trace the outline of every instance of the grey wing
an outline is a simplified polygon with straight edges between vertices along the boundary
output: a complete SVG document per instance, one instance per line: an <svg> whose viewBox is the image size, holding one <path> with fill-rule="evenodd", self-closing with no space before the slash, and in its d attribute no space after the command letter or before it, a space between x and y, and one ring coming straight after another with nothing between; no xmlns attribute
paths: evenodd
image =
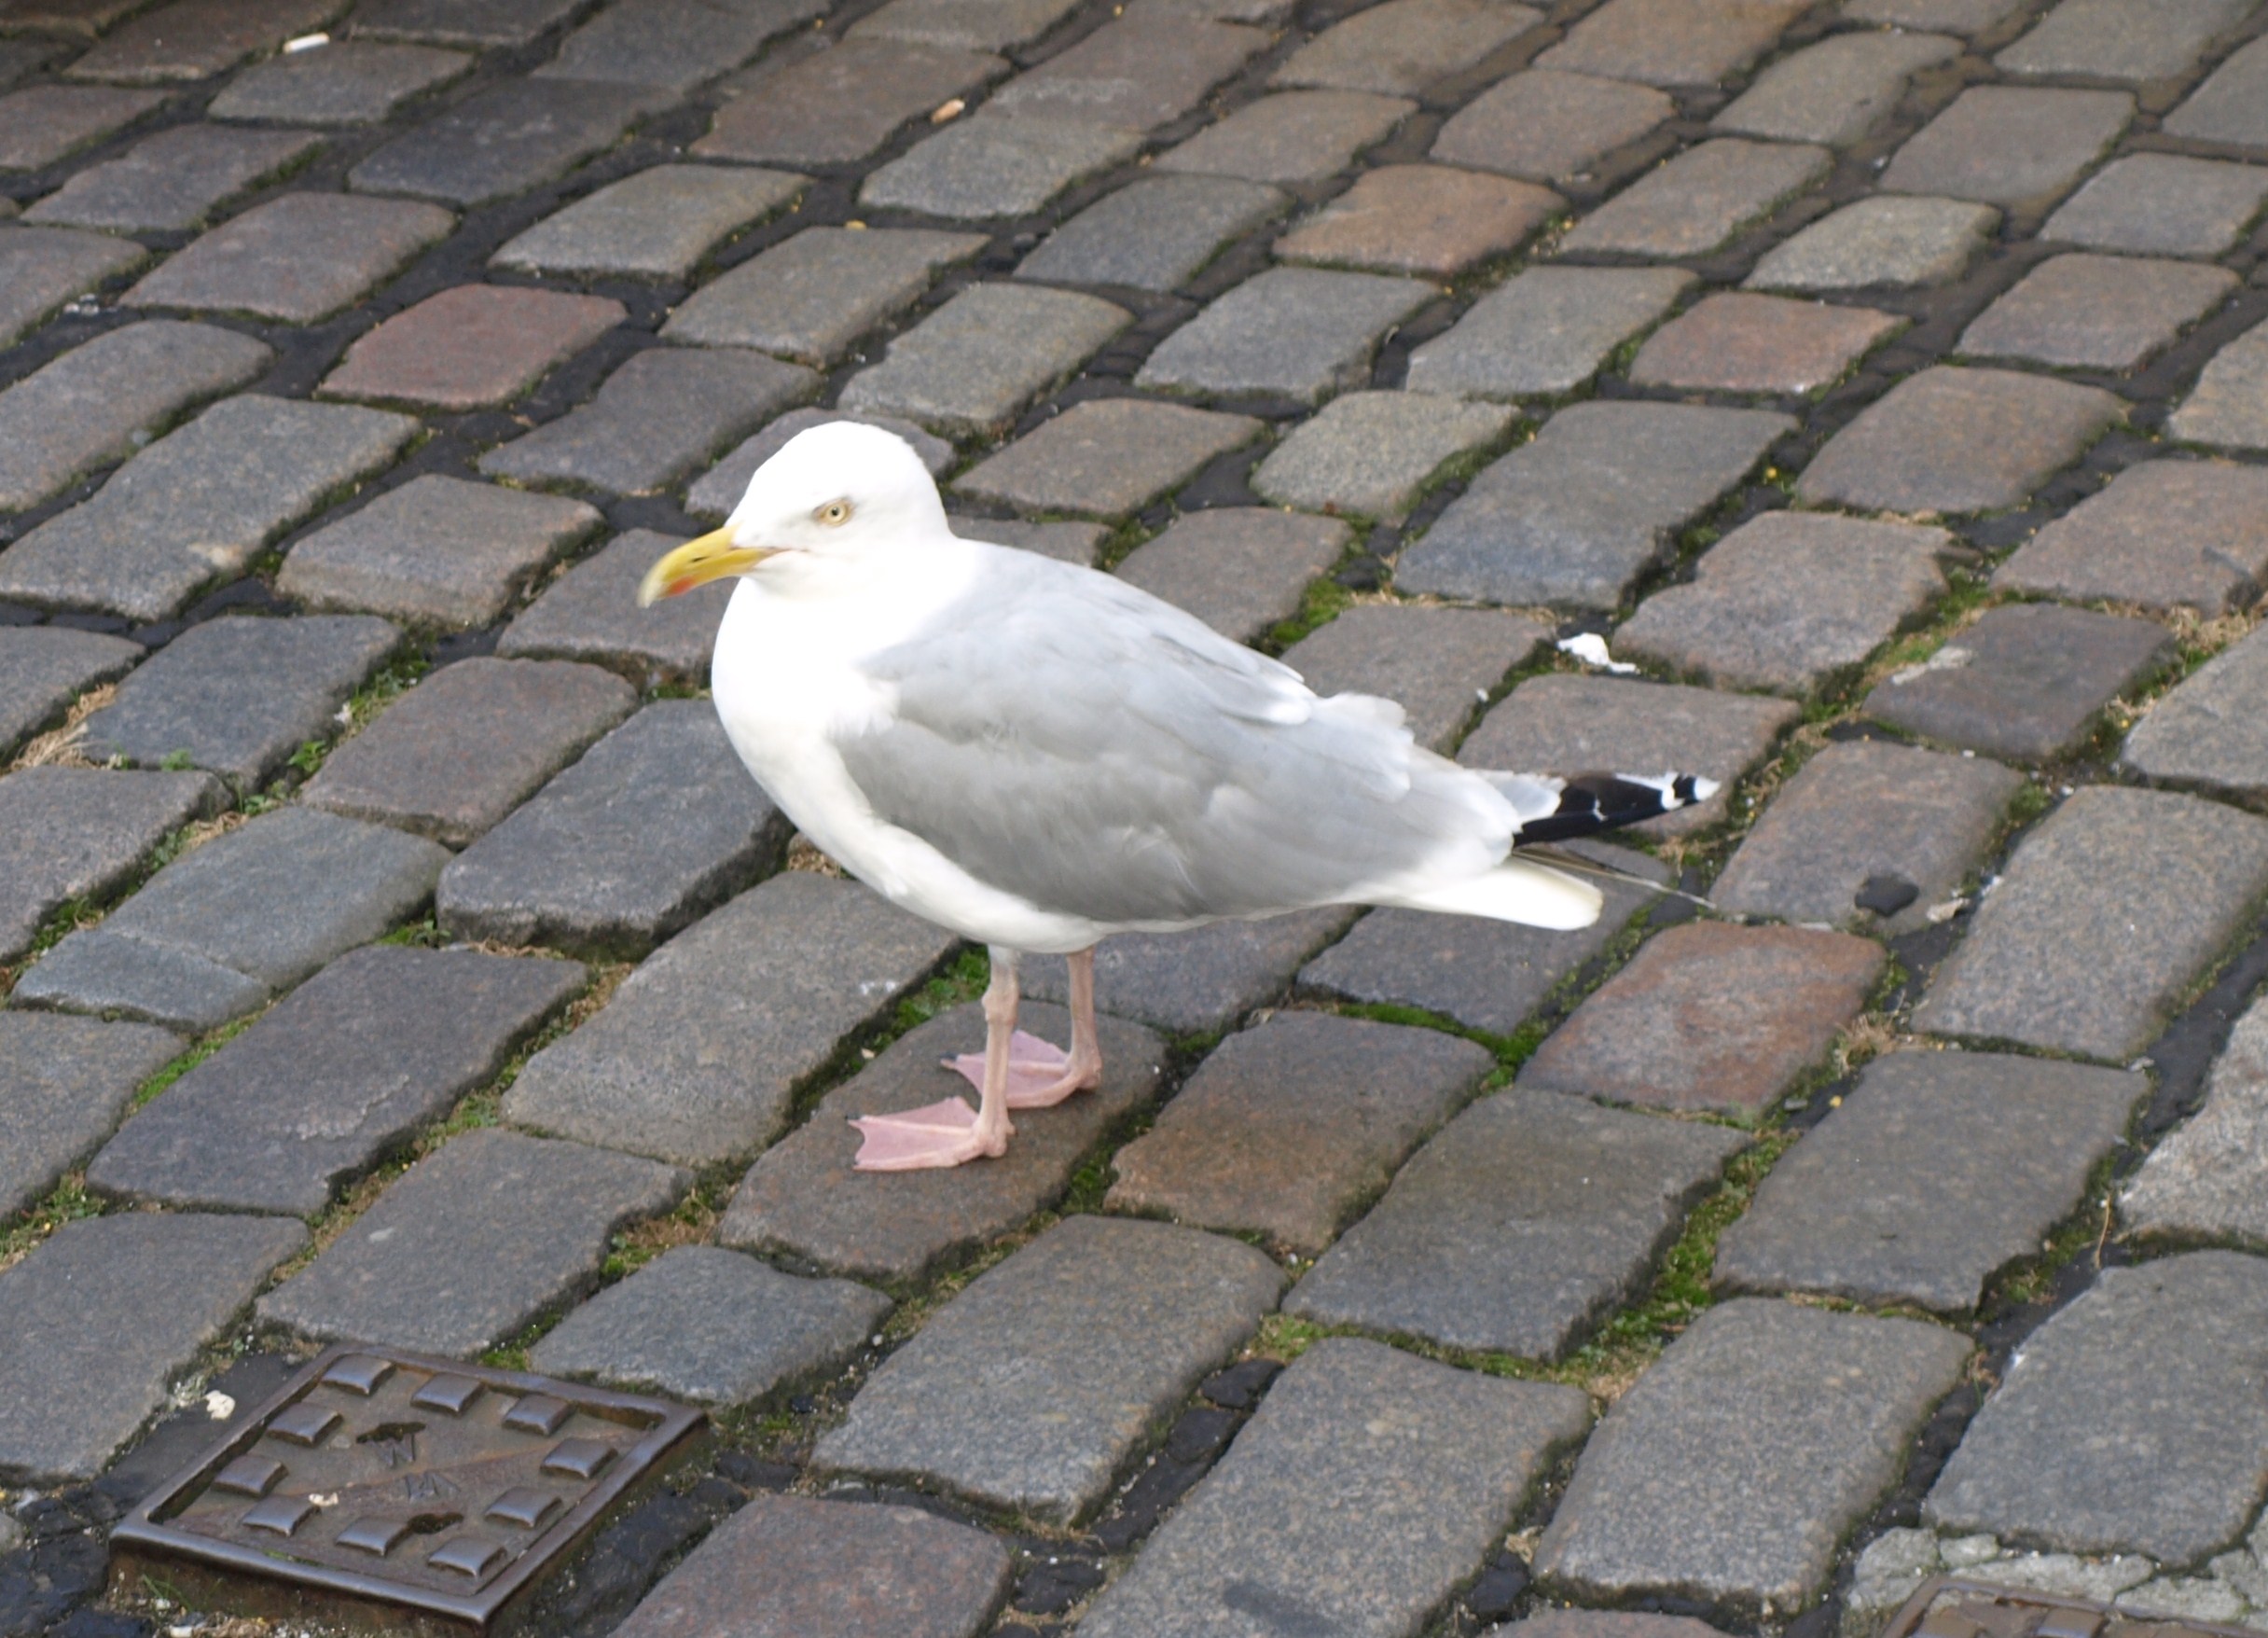
<svg viewBox="0 0 2268 1638"><path fill-rule="evenodd" d="M1475 777L1413 745L1397 706L1352 696L1320 701L1289 669L1227 641L1185 614L1109 576L1014 553L982 593L862 667L895 687L897 706L890 726L837 742L848 770L878 816L920 837L977 879L1044 908L1113 923L1168 923L1343 902L1352 890L1438 862L1477 872L1505 856L1513 825L1509 808Z"/></svg>

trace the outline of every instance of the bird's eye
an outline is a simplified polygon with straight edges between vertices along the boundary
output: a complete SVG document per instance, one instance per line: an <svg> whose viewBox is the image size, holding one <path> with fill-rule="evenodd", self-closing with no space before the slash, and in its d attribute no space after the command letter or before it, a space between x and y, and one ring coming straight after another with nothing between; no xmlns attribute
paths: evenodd
<svg viewBox="0 0 2268 1638"><path fill-rule="evenodd" d="M848 500L840 499L827 503L815 510L814 515L815 520L828 526L838 526L846 522L851 514L851 505Z"/></svg>

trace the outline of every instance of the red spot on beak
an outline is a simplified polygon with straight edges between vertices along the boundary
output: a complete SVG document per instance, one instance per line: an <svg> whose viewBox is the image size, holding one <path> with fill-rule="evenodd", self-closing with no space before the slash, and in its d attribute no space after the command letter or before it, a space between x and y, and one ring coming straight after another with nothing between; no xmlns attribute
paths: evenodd
<svg viewBox="0 0 2268 1638"><path fill-rule="evenodd" d="M672 597L685 593L694 588L698 582L692 576L684 576L670 582L666 590L665 596Z"/></svg>

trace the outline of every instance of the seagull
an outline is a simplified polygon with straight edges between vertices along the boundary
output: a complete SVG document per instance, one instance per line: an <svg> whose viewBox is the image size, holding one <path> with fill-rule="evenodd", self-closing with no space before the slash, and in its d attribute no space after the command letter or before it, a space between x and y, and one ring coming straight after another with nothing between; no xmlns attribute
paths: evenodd
<svg viewBox="0 0 2268 1638"><path fill-rule="evenodd" d="M861 1171L939 1169L1006 1152L1011 1110L1047 1107L1101 1081L1093 981L1093 947L1112 933L1171 931L1329 905L1392 906L1573 930L1595 922L1603 901L1592 884L1519 855L1517 848L1609 830L1708 799L1717 782L1682 773L1555 775L1469 770L1417 745L1392 701L1352 694L1319 698L1292 668L1225 638L1187 613L1106 573L953 534L934 483L909 444L886 430L840 421L802 431L761 466L723 526L661 556L640 585L642 605L729 576L739 578L715 640L712 696L729 741L751 773L809 841L889 901L989 948L985 1052L949 1061L979 1091L899 1115L861 1117ZM1016 1029L1022 953L1067 955L1072 1030L1067 1052Z"/></svg>

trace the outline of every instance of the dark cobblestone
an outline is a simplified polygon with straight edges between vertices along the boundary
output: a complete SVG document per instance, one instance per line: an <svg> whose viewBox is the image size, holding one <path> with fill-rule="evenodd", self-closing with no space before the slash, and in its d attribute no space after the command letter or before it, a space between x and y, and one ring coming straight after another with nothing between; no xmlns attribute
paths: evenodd
<svg viewBox="0 0 2268 1638"><path fill-rule="evenodd" d="M9 755L21 741L59 717L73 699L86 689L123 674L143 657L140 646L120 638L61 628L0 628L0 756Z"/></svg>
<svg viewBox="0 0 2268 1638"><path fill-rule="evenodd" d="M853 37L768 75L719 110L712 130L690 149L701 157L804 164L840 163L856 160L875 151L906 122L1008 72L1007 62L986 53L893 39Z"/></svg>
<svg viewBox="0 0 2268 1638"><path fill-rule="evenodd" d="M87 168L24 214L26 222L116 229L176 230L194 227L218 204L312 151L320 140L305 133L241 130L190 124L156 133L119 158Z"/></svg>
<svg viewBox="0 0 2268 1638"><path fill-rule="evenodd" d="M58 1178L94 1150L127 1113L137 1088L180 1052L185 1043L178 1036L144 1023L109 1021L10 1009L0 1011L0 1218L12 1217L45 1197Z"/></svg>
<svg viewBox="0 0 2268 1638"><path fill-rule="evenodd" d="M916 300L940 269L975 254L984 243L978 236L921 229L880 229L864 232L823 226L806 230L762 253L708 285L675 312L662 331L665 339L703 345L753 346L814 365L830 361L876 324Z"/></svg>
<svg viewBox="0 0 2268 1638"><path fill-rule="evenodd" d="M464 53L419 45L347 41L263 62L235 78L208 107L210 117L220 119L266 120L321 126L349 126L384 120L398 104L463 75L472 64Z"/></svg>
<svg viewBox="0 0 2268 1638"><path fill-rule="evenodd" d="M731 588L718 584L645 609L636 606L633 594L648 567L684 538L633 529L571 566L504 631L496 648L503 657L586 660L630 672L679 680L706 679L717 625Z"/></svg>
<svg viewBox="0 0 2268 1638"><path fill-rule="evenodd" d="M449 232L454 218L437 205L297 191L255 207L222 224L169 260L130 290L124 299L133 305L240 312L301 325L322 319L357 299L399 270L418 251Z"/></svg>
<svg viewBox="0 0 2268 1638"><path fill-rule="evenodd" d="M1108 193L1049 235L1016 269L1016 277L1068 284L1129 286L1153 291L1173 290L1210 261L1222 243L1287 207L1287 195L1265 185L1230 177L1156 176Z"/></svg>
<svg viewBox="0 0 2268 1638"><path fill-rule="evenodd" d="M144 261L147 253L138 244L100 233L70 229L21 228L0 222L0 343L9 343L70 299Z"/></svg>
<svg viewBox="0 0 2268 1638"><path fill-rule="evenodd" d="M458 205L475 205L539 184L615 142L656 98L646 88L533 78L501 82L383 145L349 172L349 185L363 192L403 193Z"/></svg>
<svg viewBox="0 0 2268 1638"><path fill-rule="evenodd" d="M100 898L123 883L168 833L218 808L225 788L208 774L189 772L123 772L63 767L30 767L0 776L0 961L12 961L29 948L41 923L66 901Z"/></svg>
<svg viewBox="0 0 2268 1638"><path fill-rule="evenodd" d="M0 98L0 170L42 170L68 154L137 120L167 100L163 92L108 87L40 85Z"/></svg>
<svg viewBox="0 0 2268 1638"><path fill-rule="evenodd" d="M765 170L665 164L639 172L581 199L507 242L491 259L496 264L533 271L608 273L683 280L724 238L794 201L807 185L801 176Z"/></svg>

